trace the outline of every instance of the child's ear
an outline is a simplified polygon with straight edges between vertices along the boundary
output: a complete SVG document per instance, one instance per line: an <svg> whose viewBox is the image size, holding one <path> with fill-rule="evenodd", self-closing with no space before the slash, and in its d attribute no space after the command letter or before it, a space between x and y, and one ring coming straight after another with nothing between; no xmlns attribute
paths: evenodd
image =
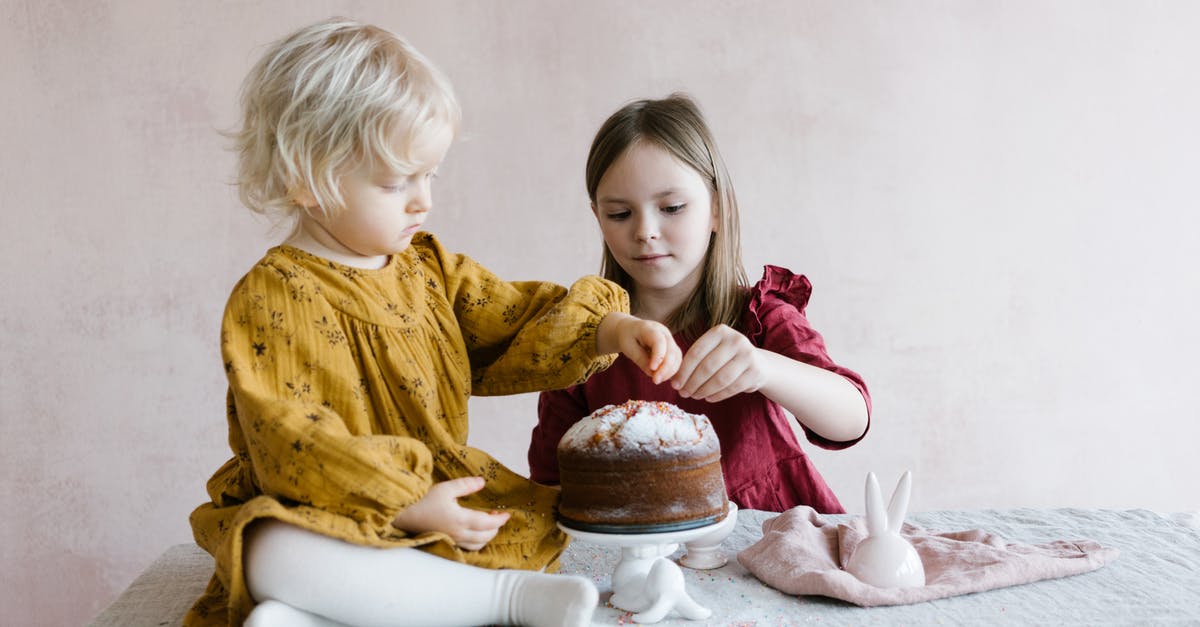
<svg viewBox="0 0 1200 627"><path fill-rule="evenodd" d="M297 205L305 209L311 209L318 205L315 196L310 189L305 187L297 189L292 189L289 194L292 201Z"/></svg>

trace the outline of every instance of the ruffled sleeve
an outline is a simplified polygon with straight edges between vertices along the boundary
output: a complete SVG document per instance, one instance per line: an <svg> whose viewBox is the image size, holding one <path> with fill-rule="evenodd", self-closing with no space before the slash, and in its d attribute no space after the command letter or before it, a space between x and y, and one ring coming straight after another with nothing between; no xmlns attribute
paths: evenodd
<svg viewBox="0 0 1200 627"><path fill-rule="evenodd" d="M792 306L800 315L804 314L812 289L811 282L803 275L797 275L782 267L765 265L763 279L752 287L749 301L747 305L747 315L743 322L748 337L757 344L765 335L766 330L761 317L780 303Z"/></svg>
<svg viewBox="0 0 1200 627"><path fill-rule="evenodd" d="M431 235L413 243L421 247L423 258L441 278L461 331L470 359L472 375L472 392L479 395L513 394L561 388L584 381L592 374L610 366L617 354L599 355L596 350L596 334L601 320L610 312L629 312L628 294L614 283L595 276L584 277L568 288L552 283L527 281L506 282L467 256L446 252Z"/></svg>
<svg viewBox="0 0 1200 627"><path fill-rule="evenodd" d="M870 426L871 400L864 379L857 373L834 362L829 355L823 338L810 324L805 313L812 291L812 285L806 277L777 266L767 265L764 269L763 278L751 289L742 325L744 332L754 345L808 364L839 374L851 382L862 394L868 410L868 427L858 439L842 442L829 440L802 426L808 440L818 446L832 450L845 449L864 438Z"/></svg>

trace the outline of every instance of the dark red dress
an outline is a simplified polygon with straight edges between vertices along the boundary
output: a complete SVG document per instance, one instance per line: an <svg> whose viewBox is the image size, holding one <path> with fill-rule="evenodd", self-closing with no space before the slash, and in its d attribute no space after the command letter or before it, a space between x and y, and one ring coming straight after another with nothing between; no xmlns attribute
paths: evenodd
<svg viewBox="0 0 1200 627"><path fill-rule="evenodd" d="M708 416L721 442L722 464L729 498L740 507L780 512L805 504L822 513L844 513L843 507L801 448L783 408L760 393L742 394L714 404L697 399L683 398L668 384L655 385L634 363L621 355L610 368L591 377L585 383L560 390L540 393L539 402L539 424L533 430L528 456L532 480L548 484L558 484L557 442L570 426L601 406L619 404L631 399L670 402L690 412ZM828 355L821 335L808 324L804 311L812 289L808 279L777 266L766 266L763 279L753 287L740 327L755 346L840 374L853 383L861 392L870 411L870 396L861 376L834 363ZM846 442L829 441L804 427L809 442L826 449L843 449L856 443L861 438ZM690 344L675 336L685 354Z"/></svg>

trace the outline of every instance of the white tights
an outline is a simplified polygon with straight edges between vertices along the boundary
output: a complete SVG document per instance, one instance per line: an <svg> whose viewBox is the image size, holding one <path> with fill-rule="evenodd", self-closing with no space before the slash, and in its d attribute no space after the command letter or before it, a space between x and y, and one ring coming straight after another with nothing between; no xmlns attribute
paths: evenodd
<svg viewBox="0 0 1200 627"><path fill-rule="evenodd" d="M598 602L598 593L592 582L583 577L514 570L495 570L466 565L410 548L383 549L354 545L271 519L252 524L246 536L244 563L245 576L250 593L259 602L244 624L248 627L298 626L302 627L359 626L456 626L498 624L516 624L544 627L587 626Z"/></svg>

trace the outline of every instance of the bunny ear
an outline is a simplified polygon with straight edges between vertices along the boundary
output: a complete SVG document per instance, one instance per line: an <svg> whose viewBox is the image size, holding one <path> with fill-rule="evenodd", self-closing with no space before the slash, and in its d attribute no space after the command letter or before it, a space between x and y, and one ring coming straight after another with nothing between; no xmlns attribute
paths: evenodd
<svg viewBox="0 0 1200 627"><path fill-rule="evenodd" d="M866 520L869 536L879 536L886 533L888 523L878 483L874 472L870 472L867 477L865 497Z"/></svg>
<svg viewBox="0 0 1200 627"><path fill-rule="evenodd" d="M911 488L911 471L906 471L902 476L895 490L889 503L887 517L889 530L898 534L905 518L910 498Z"/></svg>

